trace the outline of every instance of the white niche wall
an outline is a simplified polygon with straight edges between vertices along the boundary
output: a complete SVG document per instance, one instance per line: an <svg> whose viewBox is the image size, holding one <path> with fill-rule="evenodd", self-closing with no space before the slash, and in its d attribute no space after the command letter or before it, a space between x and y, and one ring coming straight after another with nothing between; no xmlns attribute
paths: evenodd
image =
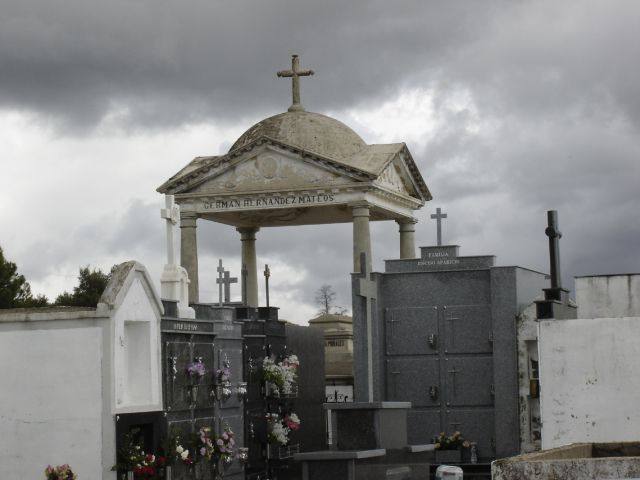
<svg viewBox="0 0 640 480"><path fill-rule="evenodd" d="M148 275L145 270L135 272L131 279L129 288L124 288L125 294L113 317L113 336L115 399L114 405L115 413L127 413L157 411L162 409L161 384L161 363L160 324L161 314L159 301L148 280Z"/></svg>

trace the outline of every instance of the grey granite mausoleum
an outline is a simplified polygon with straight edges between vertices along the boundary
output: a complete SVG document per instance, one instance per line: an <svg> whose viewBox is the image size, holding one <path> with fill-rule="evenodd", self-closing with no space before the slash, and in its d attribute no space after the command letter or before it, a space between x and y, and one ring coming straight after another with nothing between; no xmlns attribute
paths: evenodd
<svg viewBox="0 0 640 480"><path fill-rule="evenodd" d="M427 444L440 432L461 431L464 437L476 442L480 459L511 456L520 452L519 385L517 327L519 316L541 293L548 283L545 274L517 266L495 266L495 256L458 256L459 246L450 246L422 247L419 258L386 261L385 273L371 273L371 279L377 283L377 292L368 298L355 293L353 298L354 314L354 351L355 401L368 397L367 329L367 301L372 301L372 339L373 401L412 402L408 414L408 444ZM362 277L354 274L354 292Z"/></svg>

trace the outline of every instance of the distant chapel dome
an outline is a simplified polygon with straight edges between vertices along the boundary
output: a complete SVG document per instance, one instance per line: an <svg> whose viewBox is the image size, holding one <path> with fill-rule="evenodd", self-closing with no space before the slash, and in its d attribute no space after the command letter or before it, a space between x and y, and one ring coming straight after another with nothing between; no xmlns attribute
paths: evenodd
<svg viewBox="0 0 640 480"><path fill-rule="evenodd" d="M363 148L366 144L363 139L350 128L338 120L321 114L304 111L289 111L265 119L256 124L249 129L233 144L230 151L248 144L263 135L317 154L339 160L351 157Z"/></svg>

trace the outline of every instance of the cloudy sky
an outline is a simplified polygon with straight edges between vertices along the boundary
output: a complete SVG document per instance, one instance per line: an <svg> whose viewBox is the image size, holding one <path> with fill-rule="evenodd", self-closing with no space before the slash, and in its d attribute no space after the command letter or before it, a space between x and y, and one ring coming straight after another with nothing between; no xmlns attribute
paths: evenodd
<svg viewBox="0 0 640 480"><path fill-rule="evenodd" d="M544 231L547 208L560 211L563 276L571 288L573 275L640 271L640 41L640 1L389 1L237 0L175 1L0 0L0 245L30 281L34 291L52 297L74 286L79 266L88 264L105 269L120 261L137 258L158 278L163 264L163 225L158 213L163 201L156 188L195 156L223 154L242 132L264 117L284 111L290 103L290 81L276 78L275 71L290 67L290 53L300 53L303 67L315 69L315 77L302 79L302 100L307 109L336 117L356 130L369 143L406 141L435 198L418 213L417 244L433 244L436 230L428 215L439 205L449 214L444 231L445 242L460 244L462 254L496 254L498 265L519 265L547 271L548 255ZM281 316L302 323L315 314L314 290L328 282L339 292L338 304L349 308L348 274L351 268L351 228L348 224L261 230L257 245L260 264L269 263L272 270L272 303L282 307ZM221 258L238 274L240 241L233 228L209 223L199 226L201 299L214 300L216 259ZM372 227L375 266L381 270L383 259L397 257L397 225L385 221Z"/></svg>

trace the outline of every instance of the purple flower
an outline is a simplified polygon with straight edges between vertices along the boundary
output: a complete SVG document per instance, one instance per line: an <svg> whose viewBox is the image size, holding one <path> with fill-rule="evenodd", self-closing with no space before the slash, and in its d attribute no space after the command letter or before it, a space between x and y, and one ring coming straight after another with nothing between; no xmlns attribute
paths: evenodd
<svg viewBox="0 0 640 480"><path fill-rule="evenodd" d="M188 375L193 376L203 377L206 373L206 369L204 363L201 361L197 361L189 364L188 365L186 370Z"/></svg>
<svg viewBox="0 0 640 480"><path fill-rule="evenodd" d="M200 450L200 453L203 457L206 453L206 448L204 447L203 446Z"/></svg>

